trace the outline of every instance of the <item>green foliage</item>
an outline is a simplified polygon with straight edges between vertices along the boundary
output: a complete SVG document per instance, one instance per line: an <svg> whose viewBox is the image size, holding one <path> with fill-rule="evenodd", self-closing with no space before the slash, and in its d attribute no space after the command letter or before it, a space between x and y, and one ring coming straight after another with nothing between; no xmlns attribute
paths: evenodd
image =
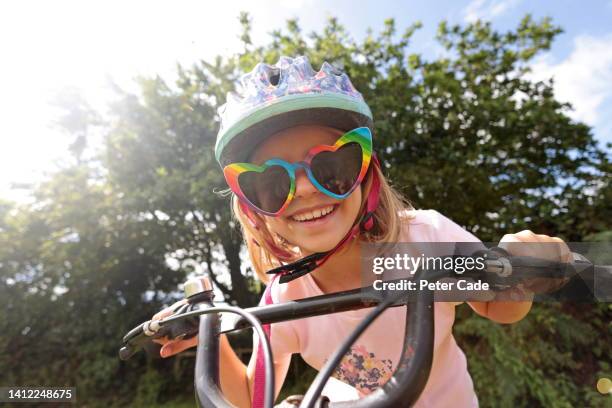
<svg viewBox="0 0 612 408"><path fill-rule="evenodd" d="M162 374L153 370L148 370L140 379L136 393L136 397L132 403L132 406L137 407L149 407L157 403L159 397L159 393L165 380Z"/></svg>
<svg viewBox="0 0 612 408"><path fill-rule="evenodd" d="M602 396L597 394L594 387L596 380L610 370L609 359L605 352L610 340L609 324L610 304L555 304L536 304L527 318L511 326L502 326L477 316L465 305L459 312L459 317L455 327L455 332L468 359L468 367L473 378L480 401L486 406L531 406L562 407L603 405Z"/></svg>
<svg viewBox="0 0 612 408"><path fill-rule="evenodd" d="M280 55L307 54L316 67L326 60L345 70L371 106L376 120L376 149L392 182L420 208L435 208L488 242L525 228L574 240L610 240L612 213L609 153L596 144L590 128L567 117L570 105L556 100L551 81L535 82L528 79L529 64L538 53L549 48L561 30L548 19L535 21L527 15L515 30L500 34L482 21L462 27L440 23L437 39L444 49L443 57L430 61L409 51L412 35L421 25L417 22L399 33L394 19L388 19L381 31L356 42L336 18L330 18L322 31L304 35L296 19L287 22L286 28L272 31L269 43L256 46L250 41L251 17L241 13L243 51L237 54L178 68L178 81L170 86L161 78L140 78L138 95L119 91L106 123L78 96L68 91L56 102L69 108L57 123L75 137L71 150L76 160L34 189L35 203L19 205L0 200L0 332L0 384L77 386L82 406L169 406L171 397L191 398L193 364L180 359L156 360L141 354L124 363L115 357L120 338L126 331L178 297L176 287L193 269L193 261L211 274L227 301L245 306L257 303L260 288L242 255L242 237L231 215L228 201L214 192L225 187L212 148L218 126L216 111L241 74L260 61L275 63ZM610 376L610 306L545 304L536 306L530 316L514 326L499 326L460 308L455 332L466 354L482 406L597 406L602 400L593 387L598 376ZM87 138L93 128L106 136L99 157L87 158ZM312 372L292 371L286 392L297 390Z"/></svg>

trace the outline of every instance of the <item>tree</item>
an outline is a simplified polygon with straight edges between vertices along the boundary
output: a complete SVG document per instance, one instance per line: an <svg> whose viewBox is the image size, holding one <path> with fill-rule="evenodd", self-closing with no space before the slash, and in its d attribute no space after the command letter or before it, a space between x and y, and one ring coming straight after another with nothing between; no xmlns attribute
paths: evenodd
<svg viewBox="0 0 612 408"><path fill-rule="evenodd" d="M0 296L3 300L3 310L0 314L0 327L3 332L1 370L1 383L6 384L73 386L78 388L80 401L103 400L105 404L113 401L126 403L126 398L138 384L138 371L144 363L144 358L130 363L131 372L117 359L117 346L122 334L157 311L167 299L167 295L181 280L179 275L165 267L164 242L147 240L146 236L158 227L153 220L124 213L114 191L100 179L99 174L85 164L79 164L56 174L36 190L36 203L19 208L11 215L4 214L1 233Z"/></svg>
<svg viewBox="0 0 612 408"><path fill-rule="evenodd" d="M114 107L114 113L118 119L108 133L104 161L109 181L123 196L126 207L130 212L146 214L156 220L163 230L162 234L172 237L165 251L180 261L187 259L194 260L205 267L228 301L244 306L256 303L257 293L253 287L253 273L244 271L240 256L242 237L232 216L228 200L214 193L224 187L223 177L214 158L213 148L216 131L214 103L228 90L231 83L226 68L205 63L189 73L179 67L178 89L172 90L160 78L140 80L142 98L124 93ZM231 281L227 283L222 280L226 270Z"/></svg>

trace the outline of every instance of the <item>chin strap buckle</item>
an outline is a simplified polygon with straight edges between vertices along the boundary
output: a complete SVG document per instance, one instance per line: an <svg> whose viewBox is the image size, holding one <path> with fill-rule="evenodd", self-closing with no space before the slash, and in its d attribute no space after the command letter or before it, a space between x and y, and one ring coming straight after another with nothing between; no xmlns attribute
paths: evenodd
<svg viewBox="0 0 612 408"><path fill-rule="evenodd" d="M299 261L275 268L266 272L268 274L280 274L279 283L285 283L291 281L312 271L318 266L318 261L325 257L328 253L314 253L299 260Z"/></svg>

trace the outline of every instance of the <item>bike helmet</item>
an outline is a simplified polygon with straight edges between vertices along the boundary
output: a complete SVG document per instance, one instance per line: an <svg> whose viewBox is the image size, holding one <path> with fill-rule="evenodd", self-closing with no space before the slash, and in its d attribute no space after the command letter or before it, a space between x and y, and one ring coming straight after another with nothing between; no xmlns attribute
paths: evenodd
<svg viewBox="0 0 612 408"><path fill-rule="evenodd" d="M307 57L302 55L294 58L282 56L275 65L260 63L250 72L242 76L237 91L228 93L226 103L219 108L220 126L215 146L215 157L222 167L230 163L246 161L254 147L265 138L287 128L299 125L312 124L324 125L347 131L364 126L373 130L373 120L371 111L360 93L355 89L347 75L326 62L322 64L321 69L317 72L313 70Z"/></svg>
<svg viewBox="0 0 612 408"><path fill-rule="evenodd" d="M222 167L232 163L247 161L254 148L267 137L287 128L299 125L313 124L330 126L346 132L364 126L373 131L373 119L371 111L361 95L355 88L346 74L341 72L325 61L317 73L313 70L307 57L301 56L294 58L282 56L275 65L258 63L252 71L242 76L237 93L228 93L226 103L219 108L220 127L215 146L216 159ZM296 261L271 270L266 273L281 276L280 282L284 283L297 278L317 268L362 230L370 230L374 224L372 216L378 205L380 181L374 171L370 192L358 221L337 245L329 251L310 255ZM379 167L375 154L371 163Z"/></svg>

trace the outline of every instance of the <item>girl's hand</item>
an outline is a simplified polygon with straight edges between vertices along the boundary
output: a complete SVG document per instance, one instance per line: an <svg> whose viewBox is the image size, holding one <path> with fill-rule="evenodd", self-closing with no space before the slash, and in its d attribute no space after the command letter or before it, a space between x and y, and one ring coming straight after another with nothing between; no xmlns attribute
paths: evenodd
<svg viewBox="0 0 612 408"><path fill-rule="evenodd" d="M476 301L468 302L477 313L499 323L514 323L526 316L531 307L534 293L542 293L556 289L566 283L567 279L534 278L527 280L513 288L495 293L495 298L488 301ZM528 256L555 261L566 262L571 261L571 252L565 243L559 238L535 234L531 231L527 230L518 233L505 235L498 245L514 256Z"/></svg>
<svg viewBox="0 0 612 408"><path fill-rule="evenodd" d="M525 256L538 258L558 262L568 263L571 262L572 256L569 248L561 238L544 235L538 235L529 230L525 230L514 234L506 234L501 240L499 246L515 256ZM518 287L531 294L536 293L546 293L554 291L563 286L570 278L561 278L557 279L549 278L533 278L523 282ZM521 300L525 300L525 297L521 296Z"/></svg>
<svg viewBox="0 0 612 408"><path fill-rule="evenodd" d="M152 340L155 342L162 345L160 352L160 356L164 358L168 357L181 352L189 348L197 346L198 341L198 337L196 336L186 340L170 340L166 337ZM186 303L185 298L164 309L153 316L151 320L160 320L173 314L175 309L179 306Z"/></svg>

